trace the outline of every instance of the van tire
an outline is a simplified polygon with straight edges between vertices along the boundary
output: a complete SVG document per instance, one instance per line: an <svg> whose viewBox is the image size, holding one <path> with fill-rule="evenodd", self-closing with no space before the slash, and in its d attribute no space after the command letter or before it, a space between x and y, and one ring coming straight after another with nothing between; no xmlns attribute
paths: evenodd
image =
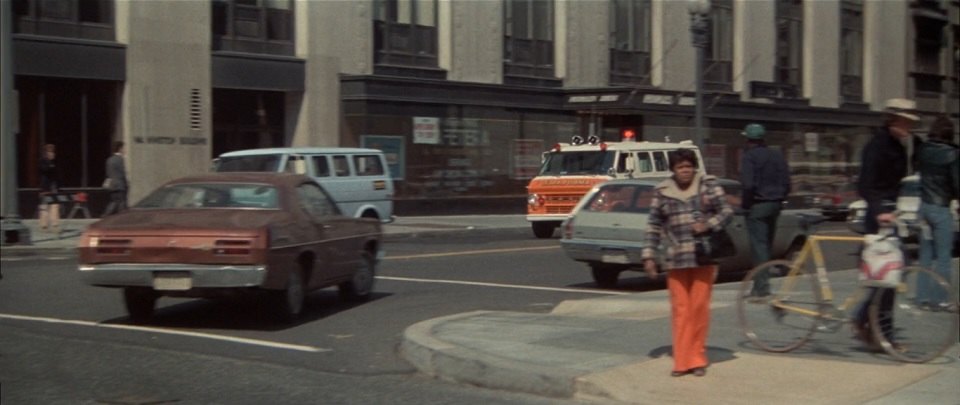
<svg viewBox="0 0 960 405"><path fill-rule="evenodd" d="M531 224L534 235L538 238L543 239L547 239L553 237L554 231L558 226L558 224L551 222L540 221L538 222L532 222Z"/></svg>

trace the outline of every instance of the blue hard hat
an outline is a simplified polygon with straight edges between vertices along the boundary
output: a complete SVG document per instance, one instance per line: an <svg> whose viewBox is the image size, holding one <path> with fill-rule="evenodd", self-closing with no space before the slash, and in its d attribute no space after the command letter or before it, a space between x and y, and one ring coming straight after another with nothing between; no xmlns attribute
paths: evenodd
<svg viewBox="0 0 960 405"><path fill-rule="evenodd" d="M762 139L765 134L765 128L762 124L752 123L745 127L741 134L749 139Z"/></svg>

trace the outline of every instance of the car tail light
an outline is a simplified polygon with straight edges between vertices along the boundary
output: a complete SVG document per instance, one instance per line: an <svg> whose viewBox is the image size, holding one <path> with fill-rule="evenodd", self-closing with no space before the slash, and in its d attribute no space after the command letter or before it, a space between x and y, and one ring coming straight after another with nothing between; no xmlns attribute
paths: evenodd
<svg viewBox="0 0 960 405"><path fill-rule="evenodd" d="M219 255L247 255L251 253L251 240L216 240L214 246L213 253Z"/></svg>
<svg viewBox="0 0 960 405"><path fill-rule="evenodd" d="M562 238L565 239L572 239L574 231L573 230L574 219L575 218L571 217L565 222L562 232Z"/></svg>

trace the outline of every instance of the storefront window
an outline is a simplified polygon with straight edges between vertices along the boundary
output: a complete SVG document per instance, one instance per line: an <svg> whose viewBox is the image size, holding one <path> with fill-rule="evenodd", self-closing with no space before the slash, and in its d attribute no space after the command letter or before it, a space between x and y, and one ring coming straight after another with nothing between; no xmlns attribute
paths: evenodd
<svg viewBox="0 0 960 405"><path fill-rule="evenodd" d="M450 117L369 116L347 118L347 125L352 128L368 128L358 136L361 147L373 147L384 151L397 189L397 199L455 198L459 196L482 197L524 197L528 181L538 174L542 152L559 142L569 142L576 130L574 117L560 114L541 116L522 117L518 113L515 119L485 119Z"/></svg>

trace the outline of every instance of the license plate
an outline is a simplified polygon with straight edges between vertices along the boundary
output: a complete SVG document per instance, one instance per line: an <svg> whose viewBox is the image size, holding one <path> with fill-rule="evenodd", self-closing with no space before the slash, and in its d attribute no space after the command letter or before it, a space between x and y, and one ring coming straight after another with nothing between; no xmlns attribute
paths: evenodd
<svg viewBox="0 0 960 405"><path fill-rule="evenodd" d="M605 263L620 264L628 264L629 262L628 258L626 254L605 254L601 256L601 261Z"/></svg>
<svg viewBox="0 0 960 405"><path fill-rule="evenodd" d="M163 272L159 273L155 273L153 281L153 286L155 290L180 291L192 289L192 280L189 272Z"/></svg>

